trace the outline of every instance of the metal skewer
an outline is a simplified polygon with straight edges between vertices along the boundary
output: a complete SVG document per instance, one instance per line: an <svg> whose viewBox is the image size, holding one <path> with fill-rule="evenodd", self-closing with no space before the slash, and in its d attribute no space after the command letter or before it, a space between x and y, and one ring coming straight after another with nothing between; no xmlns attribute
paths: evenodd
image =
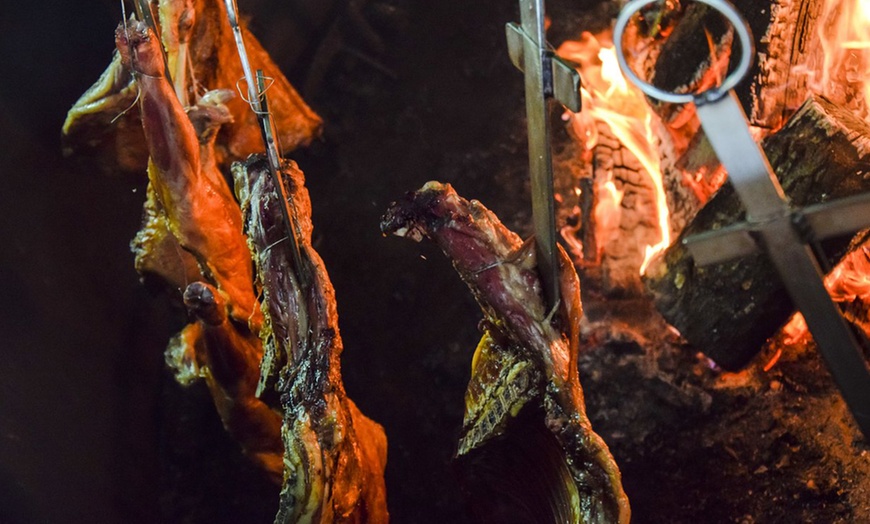
<svg viewBox="0 0 870 524"><path fill-rule="evenodd" d="M543 284L545 299L552 308L560 301L559 257L556 234L554 200L554 188L548 117L548 101L554 97L574 112L580 111L579 75L574 68L556 57L546 42L544 0L520 0L521 25L507 23L506 33L510 57L515 66L525 73L525 95L527 119L533 219L538 270Z"/></svg>
<svg viewBox="0 0 870 524"><path fill-rule="evenodd" d="M795 305L802 312L824 360L863 434L870 438L870 371L863 356L861 346L825 287L820 264L807 237L804 217L811 216L819 224L827 213L832 219L864 209L866 218L868 206L867 197L840 204L828 205L827 211L819 206L804 213L792 209L765 155L750 133L746 117L733 89L748 73L754 53L753 40L747 23L731 4L724 0L697 0L717 10L732 24L741 44L741 59L735 71L726 78L721 86L697 94L681 94L664 91L640 79L627 64L622 44L625 29L632 16L646 6L660 0L635 0L628 3L619 15L614 31L617 58L625 75L647 95L667 102L678 103L694 102L702 126L747 212L747 228L757 233L763 250L767 253ZM716 261L711 244L728 240L728 235L711 241L711 233L702 241L704 261ZM866 219L849 221L858 228L868 225ZM842 227L829 229L844 232ZM722 245L724 251L735 251ZM686 244L691 250L691 239Z"/></svg>
<svg viewBox="0 0 870 524"><path fill-rule="evenodd" d="M298 214L294 201L288 195L281 176L281 159L277 142L277 134L269 111L265 90L265 79L262 70L258 70L255 78L244 42L240 25L236 0L225 0L229 20L233 33L247 86L249 101L256 115L264 144L269 171L279 195L287 237L291 244L295 272L304 288L308 285L308 274L304 269L299 241L300 234Z"/></svg>
<svg viewBox="0 0 870 524"><path fill-rule="evenodd" d="M135 0L134 5L138 19L146 23L153 33L159 40L160 37L160 33L154 19L149 0ZM169 67L168 57L166 51L161 41L159 46L164 64L164 74L170 85L174 85L171 73Z"/></svg>

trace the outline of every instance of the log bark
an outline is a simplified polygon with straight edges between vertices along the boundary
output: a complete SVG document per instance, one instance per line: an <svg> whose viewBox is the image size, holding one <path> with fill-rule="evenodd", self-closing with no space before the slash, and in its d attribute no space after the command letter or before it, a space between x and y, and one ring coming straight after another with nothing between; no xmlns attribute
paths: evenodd
<svg viewBox="0 0 870 524"><path fill-rule="evenodd" d="M820 0L777 0L771 4L771 20L762 42L766 45L759 57L757 72L751 90L752 105L749 114L753 125L770 130L778 129L806 98L808 90L807 82L809 70L805 65L813 52L821 52L816 27L824 2Z"/></svg>
<svg viewBox="0 0 870 524"><path fill-rule="evenodd" d="M724 227L744 219L743 209L730 184L726 184L707 204L683 232L680 237L646 273L644 280L658 310L696 349L705 353L722 367L731 370L742 368L759 350L761 346L790 316L795 309L765 254L758 254L739 260L707 267L698 267L681 242L686 236ZM870 127L847 111L819 96L808 100L780 131L764 140L763 147L786 193L796 208L832 200L870 190ZM839 260L846 253L850 238L825 241L821 247L832 261Z"/></svg>

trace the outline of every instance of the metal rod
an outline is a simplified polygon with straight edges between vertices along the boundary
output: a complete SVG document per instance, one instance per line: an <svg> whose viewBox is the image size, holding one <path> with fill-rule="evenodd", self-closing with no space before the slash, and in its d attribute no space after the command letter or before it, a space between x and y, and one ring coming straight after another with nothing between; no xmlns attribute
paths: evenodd
<svg viewBox="0 0 870 524"><path fill-rule="evenodd" d="M545 299L552 308L560 302L558 256L556 235L553 174L550 144L548 95L552 95L552 68L546 44L544 28L544 0L520 0L521 26L528 37L533 41L534 49L527 49L523 52L525 80L525 96L528 132L532 206L538 270L542 281Z"/></svg>
<svg viewBox="0 0 870 524"><path fill-rule="evenodd" d="M270 174L281 202L281 210L287 236L290 241L295 272L303 287L307 287L309 281L307 273L303 264L299 239L301 235L296 207L292 198L288 198L288 194L281 175L281 161L273 121L269 112L265 89L265 81L262 71L258 70L255 78L245 46L239 21L238 8L235 0L225 0L229 20L233 33L247 86L249 101L259 124Z"/></svg>

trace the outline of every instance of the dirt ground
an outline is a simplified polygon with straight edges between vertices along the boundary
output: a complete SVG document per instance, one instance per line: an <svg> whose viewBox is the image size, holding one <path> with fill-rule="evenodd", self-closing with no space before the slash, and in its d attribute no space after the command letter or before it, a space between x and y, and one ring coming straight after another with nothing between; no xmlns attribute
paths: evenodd
<svg viewBox="0 0 870 524"><path fill-rule="evenodd" d="M811 341L803 340L785 349L774 365L764 372L782 343L772 343L742 373L728 373L717 370L711 361L686 346L645 303L617 304L587 299L587 351L582 358L581 368L590 416L597 431L606 439L620 466L637 522L866 522L870 517L870 447L856 427Z"/></svg>

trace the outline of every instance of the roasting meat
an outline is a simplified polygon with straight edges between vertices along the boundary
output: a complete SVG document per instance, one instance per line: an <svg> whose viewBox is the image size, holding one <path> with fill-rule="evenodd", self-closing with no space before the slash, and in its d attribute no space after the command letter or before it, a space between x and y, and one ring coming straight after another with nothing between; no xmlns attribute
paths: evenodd
<svg viewBox="0 0 870 524"><path fill-rule="evenodd" d="M160 25L162 44L166 52L173 89L184 107L192 104L203 92L220 88L236 91L243 74L223 0L151 0ZM94 162L105 173L114 174L120 171L139 173L145 170L149 152L143 140L141 123L138 112L134 110L139 92L133 75L122 65L120 56L115 54L109 66L96 83L80 98L69 112L62 130L65 154ZM319 134L322 122L300 97L253 35L243 26L243 34L253 68L262 70L272 81L268 89L270 105L279 132L278 137L284 151L291 151L308 143ZM262 149L256 117L242 98L237 96L225 102L230 119L225 123L217 137L214 150L217 163L227 170L230 163Z"/></svg>
<svg viewBox="0 0 870 524"><path fill-rule="evenodd" d="M166 357L182 383L204 378L226 429L237 439L248 456L283 487L276 522L386 522L388 518L383 477L386 458L386 440L382 427L362 415L343 390L339 360L341 349L334 293L323 264L311 245L310 206L301 171L287 161L283 175L294 209L292 222L302 247L302 267L294 266L281 203L264 162L256 157L232 167L243 214L219 168L216 150L220 130L234 120L228 104L234 97L230 90L209 91L185 111L164 72L165 63L158 40L143 22L119 25L115 38L120 62L137 82L138 106L148 153L148 190L143 227L133 241L137 269L181 297L192 322L170 342Z"/></svg>
<svg viewBox="0 0 870 524"><path fill-rule="evenodd" d="M561 304L553 311L545 310L532 242L524 243L479 202L462 199L451 186L432 181L391 206L381 224L382 231L414 239L430 238L440 246L471 290L485 314L484 334L472 360L472 376L466 395L466 412L457 457L465 488L472 493L470 504L483 522L544 522L628 523L630 512L618 469L604 441L592 431L585 409L577 364L581 309L579 281L568 256L561 250Z"/></svg>
<svg viewBox="0 0 870 524"><path fill-rule="evenodd" d="M191 120L181 106L171 86L164 76L164 63L158 41L143 22L120 26L116 32L116 45L123 65L135 74L139 91L139 107L149 154L148 173L149 208L145 211L150 224L161 222L167 231L160 232L160 239L170 234L179 245L197 261L201 273L227 295L232 318L243 324L256 317L252 270L242 228L241 212L211 154L213 129L212 125L204 126L204 144L201 144Z"/></svg>
<svg viewBox="0 0 870 524"><path fill-rule="evenodd" d="M283 203L262 156L253 156L245 162L233 165L236 192L246 216L246 227L263 294L264 325L261 334L265 348L263 368L264 387L276 382L285 416L283 425L285 474L277 522L353 522L382 523L388 521L383 475L386 459L386 438L380 426L364 416L347 396L342 383L339 358L342 350L334 291L322 261L311 245L310 203L301 171L291 161L285 161L282 171L283 182L297 214L296 233L301 249L301 267L296 267L282 212Z"/></svg>
<svg viewBox="0 0 870 524"><path fill-rule="evenodd" d="M116 32L116 44L121 62L136 77L145 141L149 154L147 197L142 228L133 241L137 269L145 276L159 282L184 301L192 321L168 346L167 356L181 383L189 383L199 377L205 378L225 427L239 442L246 454L275 480L280 481L283 471L283 449L280 436L281 414L256 397L262 347L257 334L262 316L253 287L253 269L243 230L241 212L215 161L213 150L217 129L230 118L222 103L231 93L218 91L207 94L186 114L164 74L164 62L158 41L143 22L120 25Z"/></svg>

